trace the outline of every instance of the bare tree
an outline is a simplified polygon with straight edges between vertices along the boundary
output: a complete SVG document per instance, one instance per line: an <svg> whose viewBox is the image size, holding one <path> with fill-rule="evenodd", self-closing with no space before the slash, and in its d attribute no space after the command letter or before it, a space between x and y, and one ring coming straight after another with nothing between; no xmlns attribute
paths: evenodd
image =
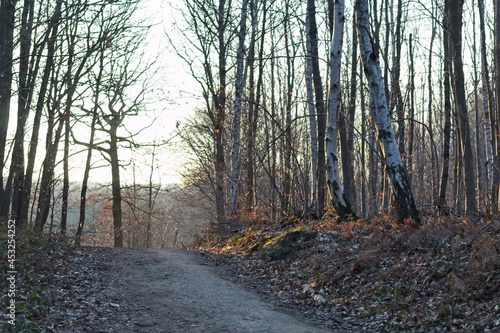
<svg viewBox="0 0 500 333"><path fill-rule="evenodd" d="M213 139L214 155L213 161L214 165L214 195L218 222L224 222L226 217L226 195L225 191L226 161L225 135L227 124L226 104L228 85L227 78L228 66L228 47L234 36L231 13L232 7L232 1L220 0L215 4L208 0L184 1L186 10L182 13L189 29L179 28L189 43L182 48L171 39L170 43L176 49L176 53L190 66L192 75L200 84L203 90L203 96L207 115L209 116ZM196 68L199 64L193 60L193 53L201 62L201 72ZM214 50L217 50L217 58L213 59Z"/></svg>
<svg viewBox="0 0 500 333"><path fill-rule="evenodd" d="M467 212L473 215L477 213L476 189L476 182L474 160L472 146L465 91L465 81L462 57L462 20L463 0L454 1L449 7L449 14L450 38L452 50L453 76L453 89L455 100L456 113L458 119L460 146L463 159Z"/></svg>
<svg viewBox="0 0 500 333"><path fill-rule="evenodd" d="M317 175L318 179L317 184L318 188L317 197L317 205L318 215L320 216L324 213L325 205L326 174L325 169L326 164L325 143L326 119L324 96L320 71L318 49L318 31L316 21L316 7L315 0L307 0L307 13L309 25L309 31L311 47L311 53L313 81L315 96L315 103L317 118L318 149L317 162L318 170Z"/></svg>
<svg viewBox="0 0 500 333"><path fill-rule="evenodd" d="M327 180L333 205L337 214L342 219L351 218L355 218L349 200L344 194L342 184L340 180L338 164L338 150L337 146L338 130L338 119L341 102L341 86L340 79L344 25L344 0L339 0L335 3L334 10L334 34L332 40L330 54L330 85L328 109L328 121L326 129L326 144L327 166Z"/></svg>
<svg viewBox="0 0 500 333"><path fill-rule="evenodd" d="M484 128L486 145L486 165L488 184L488 188L491 188L493 177L493 149L495 146L495 142L491 132L491 125L490 112L494 106L491 101L492 97L492 92L487 58L486 31L485 25L484 0L478 0L480 27L480 42L481 64L481 69L482 97L483 115L482 120Z"/></svg>
<svg viewBox="0 0 500 333"><path fill-rule="evenodd" d="M450 145L451 133L451 84L450 80L451 74L451 51L448 31L449 27L448 12L449 2L445 1L443 20L443 28L444 32L443 37L443 49L444 55L443 72L444 80L443 84L444 92L444 123L442 165L438 206L440 212L445 212L446 200L446 192L448 183L449 175Z"/></svg>
<svg viewBox="0 0 500 333"><path fill-rule="evenodd" d="M15 13L17 0L2 0L0 3L0 198L1 206L6 206L2 204L7 200L4 193L4 180L3 175L4 169L7 132L10 115L11 91L12 87L13 71L14 34L15 18ZM1 210L0 215L5 215L6 211L5 207Z"/></svg>
<svg viewBox="0 0 500 333"><path fill-rule="evenodd" d="M233 134L232 132L233 142L231 156L231 171L230 184L231 188L230 199L231 213L236 216L237 212L238 186L239 166L239 160L241 120L241 112L242 96L246 78L245 79L244 66L245 49L246 27L247 15L248 7L247 0L243 0L242 4L240 24L238 35L238 39L237 62L235 96L233 110Z"/></svg>
<svg viewBox="0 0 500 333"><path fill-rule="evenodd" d="M384 86L380 67L378 50L374 46L370 32L368 9L368 4L366 0L357 0L355 5L358 36L361 54L365 73L370 89L370 95L374 105L375 118L379 139L384 149L384 156L386 169L391 180L393 194L399 221L401 223L408 221L414 224L420 224L420 220L418 212L416 208L411 189L396 141L389 114Z"/></svg>

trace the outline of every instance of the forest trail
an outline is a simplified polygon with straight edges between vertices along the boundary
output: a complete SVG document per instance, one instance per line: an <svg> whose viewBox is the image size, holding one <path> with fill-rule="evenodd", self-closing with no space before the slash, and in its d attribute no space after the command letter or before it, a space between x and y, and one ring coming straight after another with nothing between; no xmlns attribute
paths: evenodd
<svg viewBox="0 0 500 333"><path fill-rule="evenodd" d="M110 267L104 271L99 299L103 300L102 305L106 306L105 314L92 326L102 332L160 332L175 333L179 332L194 333L258 333L324 333L333 331L326 328L317 327L307 323L300 313L289 312L270 304L255 292L244 286L231 282L229 276L226 277L224 268L216 265L213 259L199 253L176 250L154 250L114 248L100 248L95 255L104 256L103 261Z"/></svg>

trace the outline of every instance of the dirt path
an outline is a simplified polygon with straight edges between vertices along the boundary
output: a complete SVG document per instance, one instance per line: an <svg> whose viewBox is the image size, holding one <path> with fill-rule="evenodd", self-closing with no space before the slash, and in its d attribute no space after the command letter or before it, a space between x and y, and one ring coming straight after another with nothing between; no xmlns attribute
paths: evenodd
<svg viewBox="0 0 500 333"><path fill-rule="evenodd" d="M256 332L275 333L283 332L290 333L308 333L333 332L329 329L312 326L305 321L300 314L287 312L267 303L258 295L224 277L224 269L216 266L210 259L197 253L173 250L101 249L98 253L110 259L110 266L103 281L103 289L99 298L105 306L98 319L101 332L142 332L231 333L252 333Z"/></svg>

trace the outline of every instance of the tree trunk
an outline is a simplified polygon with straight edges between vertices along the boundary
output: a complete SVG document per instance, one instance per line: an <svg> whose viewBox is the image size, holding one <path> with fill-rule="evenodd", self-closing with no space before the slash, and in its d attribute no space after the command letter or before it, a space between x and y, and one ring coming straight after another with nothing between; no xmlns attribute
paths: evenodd
<svg viewBox="0 0 500 333"><path fill-rule="evenodd" d="M473 154L469 122L468 117L467 104L465 90L465 81L462 57L462 14L463 0L457 0L449 7L450 37L452 49L453 73L453 82L455 102L460 132L460 145L463 157L464 173L464 179L465 185L467 212L473 215L477 214L475 171L474 158Z"/></svg>
<svg viewBox="0 0 500 333"><path fill-rule="evenodd" d="M433 112L433 105L432 107L434 86L432 77L433 51L434 40L436 35L436 20L432 20L431 37L429 46L428 61L428 104L427 108L428 116L428 120L427 124L430 138L434 137L433 136L433 122L432 118ZM434 153L434 149L430 146L431 163L430 174L431 180L432 196L433 204L437 204L438 188L437 190L438 183L436 180L436 172L439 171L434 169L434 161L437 159ZM434 7L434 2L432 2L431 7L432 14L435 12Z"/></svg>
<svg viewBox="0 0 500 333"><path fill-rule="evenodd" d="M48 146L46 150L46 155L43 162L43 166L42 175L40 183L40 192L38 198L37 211L34 226L35 232L42 233L48 218L51 204L51 199L53 188L54 171L58 147L65 121L65 117L63 116L59 119L59 123L53 137L52 135L50 126L47 135ZM53 113L57 111L49 111Z"/></svg>
<svg viewBox="0 0 500 333"><path fill-rule="evenodd" d="M11 97L12 93L11 90L13 78L13 62L14 40L15 16L16 0L1 0L0 3L0 209L1 207L0 216L7 215L10 198L10 193L4 193L4 181L3 172L4 174L5 153L7 141L7 133L9 120Z"/></svg>
<svg viewBox="0 0 500 333"><path fill-rule="evenodd" d="M255 83L255 70L254 70L256 47L256 37L258 30L258 13L256 0L251 0L250 3L252 23L252 31L248 59L248 66L250 70L249 77L249 85L250 89L249 96L248 128L247 169L246 209L249 213L254 209L255 195L255 147L258 119L258 112L260 105L262 91L263 77L263 58L266 17L267 11L265 0L263 4L263 26L260 38L261 45L259 50L258 69L258 74L257 83Z"/></svg>
<svg viewBox="0 0 500 333"><path fill-rule="evenodd" d="M247 18L247 0L243 0L242 4L240 26L238 34L238 39L237 62L235 96L233 110L233 129L232 136L233 140L232 144L231 161L232 167L230 181L230 203L232 215L237 215L238 211L237 205L238 191L239 165L240 136L241 124L241 102L243 91L245 84L244 61L245 53L246 22Z"/></svg>
<svg viewBox="0 0 500 333"><path fill-rule="evenodd" d="M492 209L494 213L498 213L500 211L499 204L500 178L500 125L497 123L500 122L500 0L494 0L494 50L495 72L495 93L496 105L495 113L496 117L495 132L495 143L496 143L494 159L493 181L492 190Z"/></svg>
<svg viewBox="0 0 500 333"><path fill-rule="evenodd" d="M51 72L52 72L54 63L55 46L55 42L57 38L61 15L61 9L62 1L58 0L50 21L46 36L47 52L45 67L42 75L34 117L30 142L29 147L27 163L22 193L22 203L20 211L20 221L27 221L28 219L29 204L30 200L35 162L38 145L40 126L43 108Z"/></svg>
<svg viewBox="0 0 500 333"><path fill-rule="evenodd" d="M342 55L342 51L344 28L344 0L337 0L334 7L334 34L332 40L330 54L330 85L328 109L328 122L326 130L326 145L327 167L327 180L333 205L336 212L341 220L356 218L352 210L350 201L344 194L342 185L340 178L338 164L338 150L337 146L338 130L338 118L340 106L341 95L340 76Z"/></svg>
<svg viewBox="0 0 500 333"><path fill-rule="evenodd" d="M286 80L285 103L284 107L285 117L285 132L284 167L283 186L282 209L286 214L291 214L292 174L291 160L292 156L292 128L291 124L292 120L291 114L292 110L292 101L293 95L292 95L294 80L294 59L295 54L291 50L293 43L291 40L291 34L285 34L284 38L286 57L286 71L287 69ZM285 31L291 31L290 24L289 2L287 1L285 5L285 14L284 25Z"/></svg>
<svg viewBox="0 0 500 333"><path fill-rule="evenodd" d="M356 29L354 20L353 19L352 30L352 43L351 66L350 78L349 99L348 107L342 107L343 112L341 114L339 118L339 124L341 151L342 169L344 183L344 194L350 203L352 204L357 201L355 181L355 169L353 165L354 157L354 128L356 109L357 87L357 81L358 45L356 35Z"/></svg>
<svg viewBox="0 0 500 333"><path fill-rule="evenodd" d="M123 247L124 233L123 227L122 210L121 182L120 177L120 164L118 156L118 143L117 134L118 124L110 123L110 128L109 132L110 136L109 153L112 176L112 211L113 219L114 241L114 247Z"/></svg>
<svg viewBox="0 0 500 333"><path fill-rule="evenodd" d="M317 203L317 208L318 216L322 216L325 208L325 199L326 177L325 166L326 168L325 142L326 120L324 96L320 72L318 49L318 34L316 20L316 11L315 0L307 0L307 14L309 18L309 32L311 44L312 64L314 91L315 89L315 103L318 126L318 179L317 184L318 188Z"/></svg>
<svg viewBox="0 0 500 333"><path fill-rule="evenodd" d="M312 200L311 207L312 211L317 212L317 191L318 169L318 159L317 126L317 121L314 103L313 81L312 58L311 42L310 38L309 29L310 24L309 21L309 14L306 18L306 78L305 76L306 84L307 101L309 117L309 126L311 145L311 160L312 196Z"/></svg>
<svg viewBox="0 0 500 333"><path fill-rule="evenodd" d="M450 142L451 136L451 85L450 81L451 71L451 52L449 42L449 35L447 32L449 28L448 17L448 12L449 2L445 0L445 5L443 23L443 40L444 62L443 74L444 78L444 118L443 146L442 167L438 207L441 213L448 213L445 209L446 203L446 193L449 175Z"/></svg>
<svg viewBox="0 0 500 333"><path fill-rule="evenodd" d="M378 137L383 146L386 169L391 180L393 194L398 216L398 221L401 223L408 222L416 225L420 224L420 220L413 197L410 185L407 179L405 169L403 165L389 115L389 111L379 62L378 51L374 48L369 31L370 31L367 0L357 0L356 5L356 17L358 36L360 48L364 69L370 89L370 93L373 99L374 103L375 120L377 125Z"/></svg>
<svg viewBox="0 0 500 333"><path fill-rule="evenodd" d="M88 183L89 176L91 167L91 163L94 141L95 131L95 127L97 119L97 102L93 113L90 131L89 145L87 150L87 154L81 188L80 195L79 221L77 231L75 237L75 245L81 245L81 239L85 222L87 197ZM100 81L100 79L96 81L97 85ZM98 94L96 94L97 99Z"/></svg>
<svg viewBox="0 0 500 333"><path fill-rule="evenodd" d="M391 6L390 13L392 48L392 58L391 93L392 97L391 108L396 108L397 121L398 125L397 138L398 140L400 153L405 157L405 121L404 106L400 84L401 60L402 36L401 38L402 22L402 0L397 0L397 11L396 22L394 22L394 6Z"/></svg>
<svg viewBox="0 0 500 333"><path fill-rule="evenodd" d="M490 110L495 106L489 103L492 95L487 58L485 25L484 10L484 0L478 0L480 27L481 72L482 92L482 98L483 114L482 121L484 129L486 145L486 163L487 183L487 187L491 189L493 176L493 152L494 142L492 136L490 118Z"/></svg>
<svg viewBox="0 0 500 333"><path fill-rule="evenodd" d="M220 0L219 3L217 20L218 24L218 31L219 55L218 59L219 67L219 81L218 90L213 97L214 101L216 117L214 129L215 153L215 172L216 186L215 193L217 222L225 222L225 191L224 187L226 166L225 161L224 137L226 117L225 109L226 105L226 48L224 36L226 26L225 19L226 0Z"/></svg>
<svg viewBox="0 0 500 333"><path fill-rule="evenodd" d="M21 24L19 64L19 83L17 122L16 130L8 179L8 184L12 183L12 207L11 209L12 217L20 225L27 222L20 219L20 213L22 205L23 187L24 183L25 153L24 147L25 133L25 129L30 109L29 107L32 94L29 87L28 72L34 70L29 68L29 56L30 52L34 10L34 1L30 0L24 0L24 3L21 20Z"/></svg>
<svg viewBox="0 0 500 333"><path fill-rule="evenodd" d="M64 146L63 169L63 184L62 193L61 212L60 233L61 237L65 237L67 228L68 205L69 193L69 164L68 160L69 158L69 154L70 134L70 125L69 116L64 119L65 134L64 135Z"/></svg>
<svg viewBox="0 0 500 333"><path fill-rule="evenodd" d="M408 150L407 169L409 182L412 184L413 167L414 141L415 124L414 120L415 114L415 72L414 67L413 44L413 36L411 33L409 36L409 85L409 116L410 120L409 127Z"/></svg>

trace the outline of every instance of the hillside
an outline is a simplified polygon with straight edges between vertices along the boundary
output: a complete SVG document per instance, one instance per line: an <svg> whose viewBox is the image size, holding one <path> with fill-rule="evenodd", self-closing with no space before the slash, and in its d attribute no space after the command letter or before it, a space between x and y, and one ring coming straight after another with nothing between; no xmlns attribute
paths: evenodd
<svg viewBox="0 0 500 333"><path fill-rule="evenodd" d="M392 225L390 218L341 224L325 221L305 221L297 219L287 219L277 226L253 225L225 239L214 237L200 245L199 249L217 254L241 281L260 289L276 303L285 307L299 309L308 316L316 318L331 327L345 326L351 331L386 332L390 331L421 332L459 331L464 332L499 332L500 325L500 223L496 221L473 223L465 219L447 217L426 220L424 226L417 230L407 226Z"/></svg>

